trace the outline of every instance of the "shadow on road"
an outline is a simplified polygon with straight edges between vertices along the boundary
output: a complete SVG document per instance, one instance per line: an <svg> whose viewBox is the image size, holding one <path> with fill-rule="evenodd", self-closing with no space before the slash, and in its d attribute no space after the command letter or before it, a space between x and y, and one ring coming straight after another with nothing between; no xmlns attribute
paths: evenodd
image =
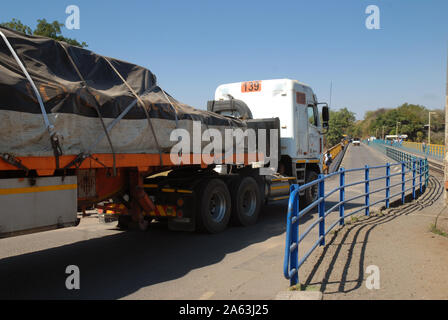
<svg viewBox="0 0 448 320"><path fill-rule="evenodd" d="M195 269L218 263L228 254L281 234L285 231L287 202L265 205L257 225L249 227L231 227L222 233L214 235L193 233L173 232L161 227L152 228L147 232L130 231L78 242L71 244L7 258L0 260L0 299L45 299L49 298L68 299L114 299L121 298L133 293L141 288L176 279ZM81 290L68 291L65 287L65 268L72 264L80 267L81 279ZM311 213L307 218L312 219Z"/></svg>
<svg viewBox="0 0 448 320"><path fill-rule="evenodd" d="M365 254L370 234L375 227L389 222L401 216L410 214L424 209L430 206L439 199L442 194L443 188L442 184L434 177L430 176L428 187L425 193L419 196L416 201L411 201L411 197L407 197L408 204L401 205L401 199L391 203L391 210L388 215L378 216L373 216L365 220L354 223L334 233L327 243L309 275L304 283L306 286L311 285L320 285L320 291L329 294L338 292L347 293L355 290L361 287L363 283L365 266L364 267ZM333 276L336 262L341 263L341 259L345 259L342 275L339 281L334 281L330 282ZM313 280L321 266L323 267L324 259L330 259L329 267L325 270L325 275L323 279ZM353 267L358 264L358 274L355 280L347 280L349 266ZM361 244L361 250L358 262L353 260L353 253L357 244ZM328 284L338 284L338 290L334 292L326 292ZM334 251L332 255L328 255L330 247ZM337 236L339 232L343 238Z"/></svg>

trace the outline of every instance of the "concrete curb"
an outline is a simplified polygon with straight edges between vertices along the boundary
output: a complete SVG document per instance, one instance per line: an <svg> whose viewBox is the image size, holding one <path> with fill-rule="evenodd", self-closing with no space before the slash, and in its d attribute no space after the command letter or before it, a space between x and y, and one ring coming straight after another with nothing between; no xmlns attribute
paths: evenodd
<svg viewBox="0 0 448 320"><path fill-rule="evenodd" d="M347 144L344 148L344 150L339 154L338 155L334 162L330 167L330 173L332 173L338 171L341 164L344 158L346 152L350 144Z"/></svg>

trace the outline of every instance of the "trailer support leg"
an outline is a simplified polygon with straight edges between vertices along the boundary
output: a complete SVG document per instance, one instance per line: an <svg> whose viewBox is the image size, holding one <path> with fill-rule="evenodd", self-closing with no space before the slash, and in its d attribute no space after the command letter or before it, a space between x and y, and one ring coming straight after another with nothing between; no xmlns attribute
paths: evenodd
<svg viewBox="0 0 448 320"><path fill-rule="evenodd" d="M148 213L157 210L153 202L149 197L144 190L143 183L143 177L138 171L134 171L130 173L130 185L131 195L133 199L131 206L131 213L133 221L137 222L143 219L143 214L144 212Z"/></svg>

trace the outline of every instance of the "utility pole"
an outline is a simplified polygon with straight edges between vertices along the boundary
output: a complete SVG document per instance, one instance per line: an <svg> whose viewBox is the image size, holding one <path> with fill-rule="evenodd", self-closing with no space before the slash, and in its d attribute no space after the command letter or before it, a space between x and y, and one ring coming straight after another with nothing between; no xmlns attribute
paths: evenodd
<svg viewBox="0 0 448 320"><path fill-rule="evenodd" d="M447 69L446 90L446 94L445 115L445 151L444 164L445 196L445 204L448 205L448 55L447 58Z"/></svg>
<svg viewBox="0 0 448 320"><path fill-rule="evenodd" d="M382 127L382 140L384 140L384 124Z"/></svg>
<svg viewBox="0 0 448 320"><path fill-rule="evenodd" d="M429 112L428 115L429 119L428 123L429 121L428 128L428 145L431 144L431 114L436 114L436 112Z"/></svg>
<svg viewBox="0 0 448 320"><path fill-rule="evenodd" d="M331 109L332 95L332 82L331 80L330 87L330 93L329 106Z"/></svg>

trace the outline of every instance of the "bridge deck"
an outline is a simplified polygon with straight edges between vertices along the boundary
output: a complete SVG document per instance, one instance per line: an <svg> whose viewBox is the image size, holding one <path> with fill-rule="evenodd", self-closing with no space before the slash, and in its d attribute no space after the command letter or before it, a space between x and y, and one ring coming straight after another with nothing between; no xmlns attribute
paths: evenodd
<svg viewBox="0 0 448 320"><path fill-rule="evenodd" d="M367 165L370 167L384 165L388 163L398 163L373 148L362 144L358 146L350 145L339 167L347 170L355 168L362 168ZM299 255L306 253L318 238L318 227L316 226L302 242L301 245ZM299 234L307 229L310 224L317 219L317 208L302 218L299 227ZM345 200L364 194L365 192L364 183L346 188L345 195ZM345 216L357 210L365 205L365 197L363 196L345 205ZM345 176L345 183L348 184L365 180L365 175L364 170L360 171L347 172ZM401 165L391 167L390 171L391 175L396 174L396 176L391 177L390 185L399 184L401 181ZM337 175L325 180L325 187L326 193L339 186L339 175ZM339 210L337 206L326 218L325 227L327 229L339 219ZM339 202L339 192L337 191L326 199L326 210L328 210ZM371 179L384 176L386 175L385 168L370 169L369 175ZM386 184L384 179L370 182L370 191L384 188ZM384 199L386 191L384 190L370 195L370 204ZM369 209L371 215L385 206L385 202L380 202ZM390 196L401 192L401 184L390 188ZM346 219L346 221L352 221L365 214L364 209L358 213ZM400 194L391 199L390 203L401 199ZM406 189L412 186L412 181L406 182ZM411 179L412 175L408 172L405 179ZM416 178L416 185L420 184L418 178Z"/></svg>
<svg viewBox="0 0 448 320"><path fill-rule="evenodd" d="M91 217L82 219L78 227L56 230L0 240L0 298L97 298L196 299L272 299L289 285L282 275L284 251L287 201L282 201L265 206L258 224L247 228L232 227L220 234L210 235L170 232L163 225L154 224L148 232L124 232L114 229L115 224L99 224L97 218ZM381 165L392 161L379 152L362 144L360 147L349 146L341 166L347 168L362 167L366 165ZM73 263L81 268L81 290L76 292L66 290L64 283L66 278L65 267ZM305 216L299 228L303 231L315 218L318 213L312 212ZM303 241L304 247L310 246L317 238L317 228ZM309 275L312 261L307 261L301 274L302 281ZM335 212L329 215L327 226L337 218L339 213ZM347 180L363 178L362 173L347 175ZM327 182L327 188L337 187L337 178ZM358 190L347 190L347 197L363 193ZM359 199L354 206L363 204L363 199ZM337 194L329 201L336 201ZM319 250L312 254L319 256Z"/></svg>

